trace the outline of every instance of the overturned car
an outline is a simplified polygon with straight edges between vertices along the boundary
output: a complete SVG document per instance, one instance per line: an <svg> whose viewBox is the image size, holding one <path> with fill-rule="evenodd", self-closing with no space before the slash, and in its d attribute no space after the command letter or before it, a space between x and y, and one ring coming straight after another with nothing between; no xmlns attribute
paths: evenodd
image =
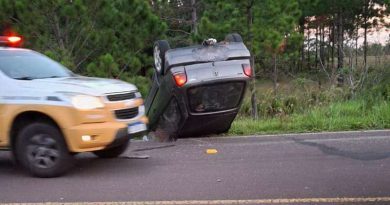
<svg viewBox="0 0 390 205"><path fill-rule="evenodd" d="M155 71L151 88L145 102L146 113L149 118L149 127L150 131L154 131L156 137L161 140L175 139L179 137L189 137L223 133L228 131L232 123L238 112L249 80L252 76L252 69L250 65L250 52L243 43L241 36L238 34L228 34L224 41L217 43L215 39L211 39L205 40L202 44L188 47L171 49L168 42L164 40L157 41L154 45L154 65Z"/></svg>

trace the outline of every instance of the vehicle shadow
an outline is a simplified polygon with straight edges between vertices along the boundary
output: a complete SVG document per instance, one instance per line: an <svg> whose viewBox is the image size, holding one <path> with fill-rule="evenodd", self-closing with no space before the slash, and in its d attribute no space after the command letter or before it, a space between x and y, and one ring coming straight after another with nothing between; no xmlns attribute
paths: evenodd
<svg viewBox="0 0 390 205"><path fill-rule="evenodd" d="M113 174L113 171L117 176L126 175L137 175L149 172L150 168L149 163L150 159L144 158L129 158L126 154L118 157L118 158L105 159L99 158L90 153L83 153L74 157L76 158L74 167L66 175L70 177L100 176L99 177L109 176Z"/></svg>
<svg viewBox="0 0 390 205"><path fill-rule="evenodd" d="M5 152L0 152L0 176L3 175L8 177L11 176L23 175L23 172L14 160L12 155L11 152L7 151L3 151Z"/></svg>
<svg viewBox="0 0 390 205"><path fill-rule="evenodd" d="M115 172L115 175L121 176L122 175L137 175L141 174L148 173L152 170L149 165L150 159L146 158L141 155L134 156L134 152L130 152L127 154L125 154L117 158L107 159L102 159L97 157L90 153L85 153L79 154L75 156L74 165L63 177L70 178L75 178L97 176L101 177L110 176ZM23 178L30 177L14 160L11 153L0 153L0 177Z"/></svg>
<svg viewBox="0 0 390 205"><path fill-rule="evenodd" d="M352 151L344 150L324 144L319 143L315 142L306 141L301 139L291 138L293 141L299 144L309 146L315 147L317 148L325 154L339 156L356 160L366 161L379 160L385 159L390 157L390 152L380 152L368 151L370 152L364 151Z"/></svg>

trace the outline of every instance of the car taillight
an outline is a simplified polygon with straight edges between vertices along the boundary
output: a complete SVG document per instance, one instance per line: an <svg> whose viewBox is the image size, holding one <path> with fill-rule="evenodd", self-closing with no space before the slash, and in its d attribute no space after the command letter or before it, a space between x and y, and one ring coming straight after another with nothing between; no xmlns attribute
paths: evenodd
<svg viewBox="0 0 390 205"><path fill-rule="evenodd" d="M182 72L178 72L180 73L174 73L173 75L175 82L177 86L181 87L187 82L187 78L186 73Z"/></svg>
<svg viewBox="0 0 390 205"><path fill-rule="evenodd" d="M251 77L252 77L252 69L250 65L248 64L242 64L243 71L246 76Z"/></svg>

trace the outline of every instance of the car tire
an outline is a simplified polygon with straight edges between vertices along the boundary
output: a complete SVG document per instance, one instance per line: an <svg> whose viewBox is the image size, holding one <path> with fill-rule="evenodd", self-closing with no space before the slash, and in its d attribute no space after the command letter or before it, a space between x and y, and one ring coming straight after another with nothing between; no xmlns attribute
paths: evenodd
<svg viewBox="0 0 390 205"><path fill-rule="evenodd" d="M73 158L68 150L64 139L59 129L55 126L49 123L36 122L28 125L23 128L17 137L16 142L15 150L16 157L21 166L27 170L31 175L44 178L55 177L62 175L72 167L73 163Z"/></svg>
<svg viewBox="0 0 390 205"><path fill-rule="evenodd" d="M129 141L126 141L126 142L118 146L106 149L95 151L92 153L94 154L100 158L115 158L119 156L120 155L125 152L129 144Z"/></svg>
<svg viewBox="0 0 390 205"><path fill-rule="evenodd" d="M236 33L231 33L233 34L229 34L225 37L225 41L230 42L243 42L243 40L240 34Z"/></svg>
<svg viewBox="0 0 390 205"><path fill-rule="evenodd" d="M165 55L166 51L170 49L170 45L169 45L168 41L164 40L159 40L154 43L153 50L154 62L154 66L157 72L162 75L166 72L164 70L165 62Z"/></svg>

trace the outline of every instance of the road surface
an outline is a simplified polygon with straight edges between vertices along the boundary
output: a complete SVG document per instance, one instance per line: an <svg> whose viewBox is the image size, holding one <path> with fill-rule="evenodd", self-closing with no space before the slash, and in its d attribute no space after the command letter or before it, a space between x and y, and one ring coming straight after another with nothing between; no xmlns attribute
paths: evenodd
<svg viewBox="0 0 390 205"><path fill-rule="evenodd" d="M173 143L133 142L128 150L120 159L100 159L88 153L77 155L75 168L63 177L51 179L32 178L15 165L9 152L0 152L0 203L53 202L127 202L135 204L178 204L182 203L193 204L238 204L320 204L325 203L366 204L371 201L376 201L382 204L390 204L390 130L378 131L289 135L212 138L182 139ZM217 149L217 154L207 154L207 149Z"/></svg>

